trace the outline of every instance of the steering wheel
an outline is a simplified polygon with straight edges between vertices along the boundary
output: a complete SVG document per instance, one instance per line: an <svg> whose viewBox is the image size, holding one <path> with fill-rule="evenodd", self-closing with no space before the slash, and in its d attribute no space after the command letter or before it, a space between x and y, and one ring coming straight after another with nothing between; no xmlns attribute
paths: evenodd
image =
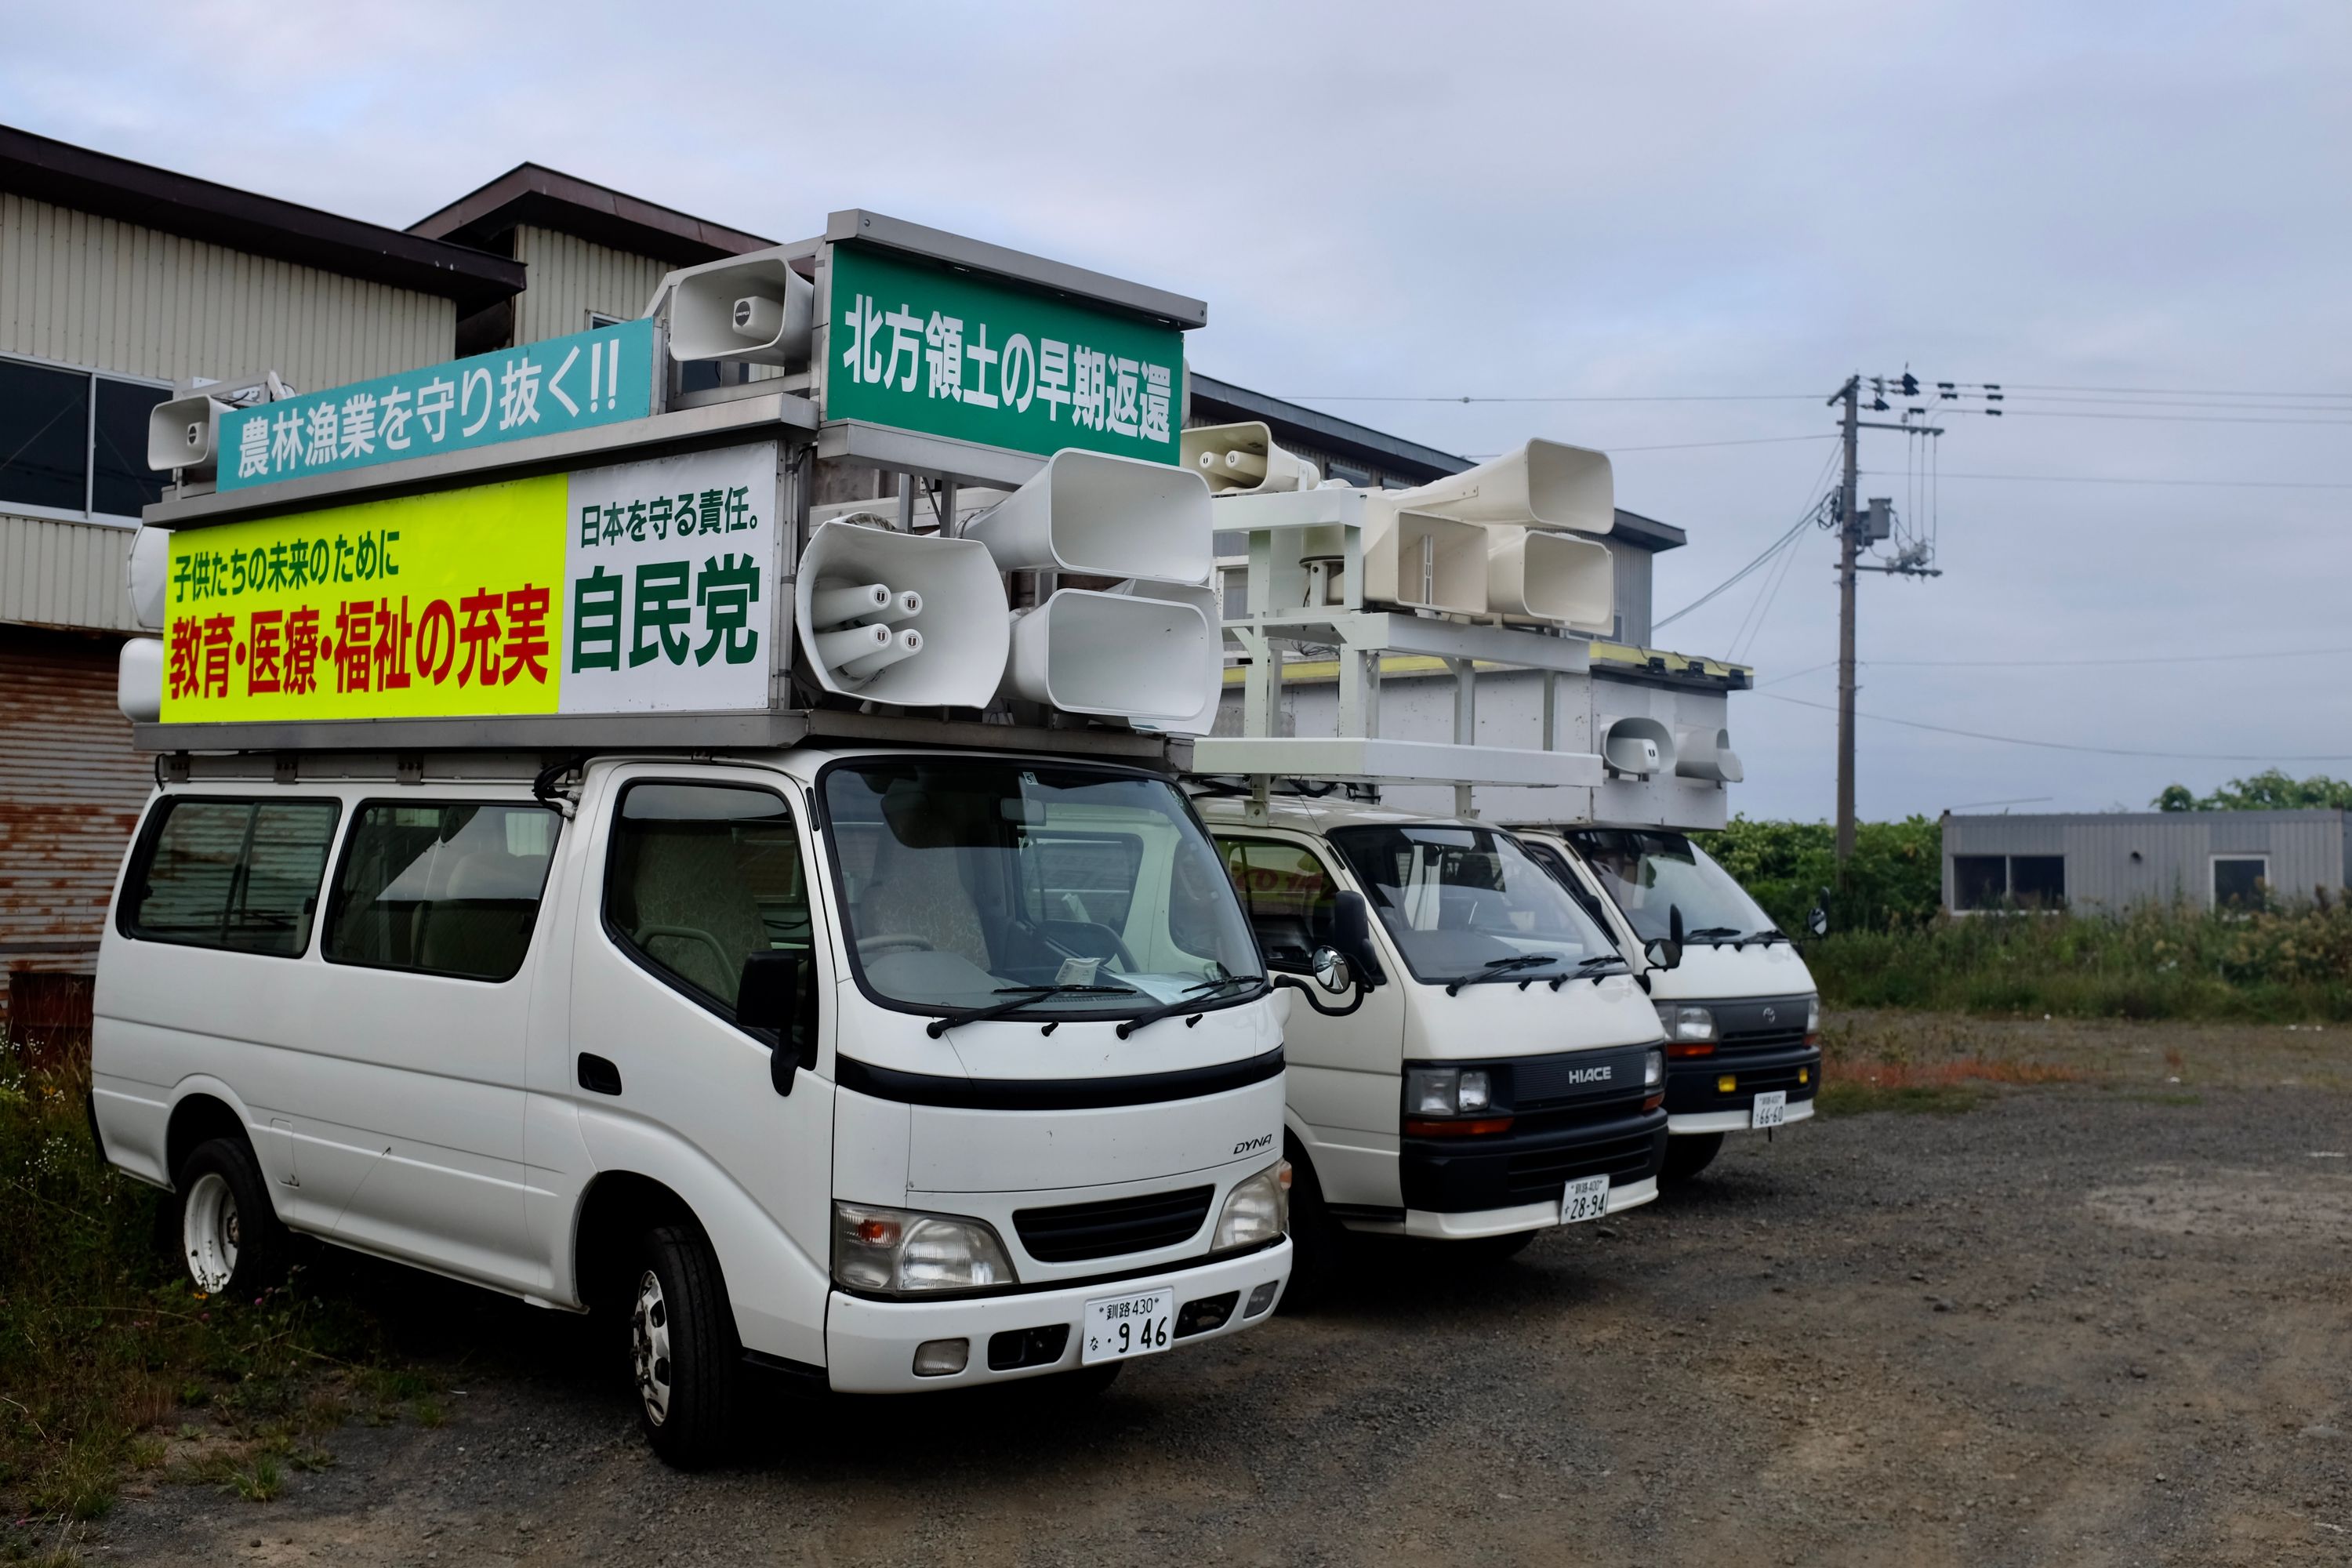
<svg viewBox="0 0 2352 1568"><path fill-rule="evenodd" d="M860 959L868 959L899 952L922 952L934 951L934 944L926 939L908 933L887 933L860 938L856 942Z"/></svg>
<svg viewBox="0 0 2352 1568"><path fill-rule="evenodd" d="M1108 962L1114 956L1126 973L1137 973L1140 967L1122 940L1114 929L1098 921L1054 921L1058 926L1083 926L1090 935L1098 935L1108 942L1113 951L1110 955L1076 952L1072 948L1040 932L1034 933L1047 948L1066 957L1083 961Z"/></svg>

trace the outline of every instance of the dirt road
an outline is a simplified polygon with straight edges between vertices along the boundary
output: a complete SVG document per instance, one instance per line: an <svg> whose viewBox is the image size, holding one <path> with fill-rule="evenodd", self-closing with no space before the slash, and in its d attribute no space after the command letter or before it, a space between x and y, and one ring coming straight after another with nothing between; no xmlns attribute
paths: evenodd
<svg viewBox="0 0 2352 1568"><path fill-rule="evenodd" d="M2302 1563L2352 1560L2352 1033L1868 1018L1836 1020L1837 1109L1775 1140L1738 1139L1706 1177L1643 1211L1549 1235L1511 1263L1468 1273L1435 1248L1379 1248L1343 1307L1136 1366L1092 1403L1009 1392L923 1400L762 1403L756 1449L735 1469L689 1478L665 1470L636 1438L626 1392L581 1370L591 1342L582 1323L362 1264L341 1288L385 1294L438 1388L388 1426L348 1425L322 1439L337 1461L259 1504L205 1487L152 1485L90 1530L79 1548L94 1563ZM1986 1083L2026 1068L2083 1074L2074 1083Z"/></svg>

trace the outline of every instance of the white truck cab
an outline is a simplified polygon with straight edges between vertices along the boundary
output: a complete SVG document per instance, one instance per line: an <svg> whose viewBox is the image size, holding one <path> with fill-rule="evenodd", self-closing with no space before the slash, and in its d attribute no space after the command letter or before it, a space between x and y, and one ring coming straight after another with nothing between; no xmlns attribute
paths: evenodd
<svg viewBox="0 0 2352 1568"><path fill-rule="evenodd" d="M1822 1079L1819 992L1791 938L1779 930L1739 884L1685 833L1667 827L1557 826L1515 829L1598 921L1604 921L1626 960L1645 980L1665 1037L1669 1132L1664 1173L1668 1180L1687 1179L1713 1162L1728 1132L1775 1130L1811 1118Z"/></svg>
<svg viewBox="0 0 2352 1568"><path fill-rule="evenodd" d="M720 758L635 754L584 761L567 787L488 759L438 759L407 775L359 763L278 773L268 759L191 759L191 778L157 791L130 855L98 962L94 1111L107 1157L128 1173L182 1194L189 1268L202 1289L236 1292L277 1260L280 1226L570 1310L604 1305L629 1315L648 1430L665 1451L692 1457L726 1412L729 1364L740 1354L835 1390L896 1394L1082 1369L1103 1382L1123 1357L1228 1333L1267 1314L1285 1282L1282 1029L1246 924L1208 837L1172 782L1148 770L1011 754L803 750Z"/></svg>
<svg viewBox="0 0 2352 1568"><path fill-rule="evenodd" d="M1479 1243L1486 1251L1512 1251L1544 1228L1602 1216L1654 1199L1667 1124L1657 1016L1611 940L1507 832L1477 820L1438 819L1327 798L1275 795L1259 823L1244 799L1210 795L1199 799L1272 972L1320 975L1329 992L1355 992L1351 1007L1297 1006L1287 1026L1286 1151L1295 1169L1302 1291L1336 1229ZM1349 926L1349 900L1375 917Z"/></svg>

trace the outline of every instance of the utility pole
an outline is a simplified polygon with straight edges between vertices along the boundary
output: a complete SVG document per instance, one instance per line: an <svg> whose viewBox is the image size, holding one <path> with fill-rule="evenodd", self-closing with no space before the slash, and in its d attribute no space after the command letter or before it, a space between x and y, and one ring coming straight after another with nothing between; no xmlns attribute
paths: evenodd
<svg viewBox="0 0 2352 1568"><path fill-rule="evenodd" d="M1838 742L1835 857L1841 868L1853 857L1855 842L1855 770L1856 573L1861 521L1857 501L1860 376L1851 376L1831 404L1842 404L1843 472L1838 515L1840 543L1839 591L1840 626L1838 676Z"/></svg>

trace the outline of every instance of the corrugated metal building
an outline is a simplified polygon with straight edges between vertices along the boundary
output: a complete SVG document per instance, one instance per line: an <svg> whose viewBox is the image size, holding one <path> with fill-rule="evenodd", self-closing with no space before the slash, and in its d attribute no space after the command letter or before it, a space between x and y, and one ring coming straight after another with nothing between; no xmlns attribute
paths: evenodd
<svg viewBox="0 0 2352 1568"><path fill-rule="evenodd" d="M457 321L520 291L523 268L509 259L284 203L0 127L0 973L8 976L0 1008L39 986L15 977L88 972L112 878L152 775L114 705L115 649L131 628L122 567L139 512L163 483L144 464L146 415L177 381L276 371L295 386L327 386L451 358Z"/></svg>
<svg viewBox="0 0 2352 1568"><path fill-rule="evenodd" d="M1944 906L1961 913L2013 906L2120 909L2136 903L2179 900L2206 910L2340 897L2352 868L2343 810L2298 810L1945 816L1942 821Z"/></svg>

